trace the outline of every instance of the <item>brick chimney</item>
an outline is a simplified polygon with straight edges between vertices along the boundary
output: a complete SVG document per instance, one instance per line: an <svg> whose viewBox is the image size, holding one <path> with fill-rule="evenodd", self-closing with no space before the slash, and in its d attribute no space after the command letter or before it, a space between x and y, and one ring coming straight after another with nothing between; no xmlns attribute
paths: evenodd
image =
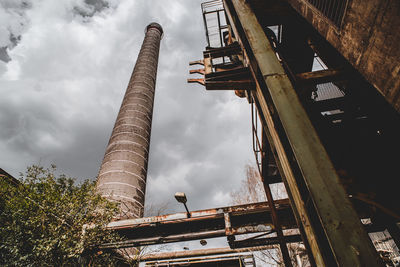
<svg viewBox="0 0 400 267"><path fill-rule="evenodd" d="M144 40L140 51L130 80L113 129L100 169L97 182L97 191L103 196L111 200L119 202L121 211L120 215L117 219L137 218L143 216L149 150L153 108L158 60L160 41L163 34L163 29L158 23L152 23L147 26Z"/></svg>

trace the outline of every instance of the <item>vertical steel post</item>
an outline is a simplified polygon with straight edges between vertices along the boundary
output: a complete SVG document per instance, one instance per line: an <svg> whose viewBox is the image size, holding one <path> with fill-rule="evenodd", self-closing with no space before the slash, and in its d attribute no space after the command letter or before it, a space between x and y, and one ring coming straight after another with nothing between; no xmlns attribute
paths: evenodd
<svg viewBox="0 0 400 267"><path fill-rule="evenodd" d="M266 149L267 145L266 134L263 126L262 133L262 165L261 179L263 183L265 192L270 208L270 212L271 216L275 229L278 239L282 256L283 261L286 267L293 267L291 260L286 242L285 243L284 235L282 229L276 210L273 197L271 191L270 186L266 178L268 174L267 173L268 169L266 154Z"/></svg>
<svg viewBox="0 0 400 267"><path fill-rule="evenodd" d="M124 97L111 135L99 173L97 183L97 191L103 196L109 199L120 203L120 216L115 219L135 218L143 216L148 159L153 107L160 41L163 34L163 29L158 23L151 23L146 28L146 34Z"/></svg>

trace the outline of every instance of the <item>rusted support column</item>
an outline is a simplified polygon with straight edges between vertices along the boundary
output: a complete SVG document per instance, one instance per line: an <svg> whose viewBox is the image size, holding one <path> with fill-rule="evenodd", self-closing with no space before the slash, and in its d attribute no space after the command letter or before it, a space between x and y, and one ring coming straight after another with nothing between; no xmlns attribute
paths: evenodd
<svg viewBox="0 0 400 267"><path fill-rule="evenodd" d="M122 103L111 135L99 173L97 183L97 191L103 196L120 203L120 216L115 219L135 218L142 217L144 205L147 170L151 128L154 97L160 41L163 33L162 27L156 23L151 23L146 28L146 34Z"/></svg>
<svg viewBox="0 0 400 267"><path fill-rule="evenodd" d="M276 209L274 201L268 181L265 180L265 177L267 177L267 172L266 153L264 150L262 153L262 165L261 178L264 186L264 190L271 210L271 215L272 219L278 239L280 248L282 255L283 261L286 267L290 267L293 266L291 260L288 249L287 245L284 239L284 235L282 229L279 219L277 215ZM266 149L267 144L266 139L265 129L262 129L262 149Z"/></svg>
<svg viewBox="0 0 400 267"><path fill-rule="evenodd" d="M313 229L309 229L307 212L303 212L304 206L301 199L301 195L294 198L296 206L305 216L302 222L305 229L318 266L336 265L341 266L383 266L373 246L347 196L341 184L333 166L319 138L298 98L288 77L277 58L273 49L249 4L244 0L224 0L225 7L230 21L234 24L235 36L241 39L247 53L251 55L250 64L254 77L257 81L256 97L260 103L262 111L265 116L270 116L269 108L273 107L282 124L283 128L301 172L320 221L336 263L326 262L321 256L318 244L313 240L314 236ZM286 182L289 186L289 190L292 195L298 191L295 182L292 178L290 165L285 174ZM276 136L273 143L276 148L281 148L280 137ZM272 120L268 127L272 135L276 135ZM266 99L266 93L271 97L272 102ZM282 150L281 157L285 154Z"/></svg>

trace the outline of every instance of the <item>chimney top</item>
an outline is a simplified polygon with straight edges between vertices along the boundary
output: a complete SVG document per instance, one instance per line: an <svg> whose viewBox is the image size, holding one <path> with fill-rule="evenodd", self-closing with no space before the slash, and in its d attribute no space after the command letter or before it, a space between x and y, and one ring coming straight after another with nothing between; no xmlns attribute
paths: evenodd
<svg viewBox="0 0 400 267"><path fill-rule="evenodd" d="M149 24L148 24L146 28L146 33L150 28L154 28L160 31L161 33L162 34L163 34L163 30L160 24L156 23L157 22L153 22Z"/></svg>

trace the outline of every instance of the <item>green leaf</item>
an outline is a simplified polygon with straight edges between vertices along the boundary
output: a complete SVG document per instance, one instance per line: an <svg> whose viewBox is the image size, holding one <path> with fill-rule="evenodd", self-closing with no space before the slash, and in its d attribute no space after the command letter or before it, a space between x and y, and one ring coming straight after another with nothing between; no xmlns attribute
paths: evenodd
<svg viewBox="0 0 400 267"><path fill-rule="evenodd" d="M114 253L86 253L102 242L112 242L122 240L118 235L105 229L105 225L109 222L117 210L116 204L108 201L95 194L95 182L87 180L78 184L75 179L62 175L56 175L56 169L53 165L48 168L34 165L27 168L26 174L20 177L20 185L11 185L4 179L0 179L0 266L79 266L90 261L92 265L101 265L112 266L116 265L120 258ZM83 224L95 224L94 228L87 230L85 235L81 235Z"/></svg>

